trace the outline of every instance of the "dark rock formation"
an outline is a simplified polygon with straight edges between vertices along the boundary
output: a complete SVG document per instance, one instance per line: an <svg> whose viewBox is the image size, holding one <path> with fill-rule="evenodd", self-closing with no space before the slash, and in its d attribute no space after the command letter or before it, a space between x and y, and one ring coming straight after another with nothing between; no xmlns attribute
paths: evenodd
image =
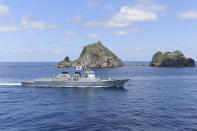
<svg viewBox="0 0 197 131"><path fill-rule="evenodd" d="M59 63L57 67L60 68L67 67L71 67L72 65L72 61L70 61L70 59L67 55L64 60Z"/></svg>
<svg viewBox="0 0 197 131"><path fill-rule="evenodd" d="M99 40L97 43L89 44L83 48L83 49L80 56L77 60L73 61L71 61L67 58L66 60L62 61L58 64L58 67L67 67L81 65L85 59L86 63L87 61L88 67L115 67L122 66L123 64L121 60L114 54L108 49L102 45L102 44Z"/></svg>
<svg viewBox="0 0 197 131"><path fill-rule="evenodd" d="M67 55L64 60L64 61L69 62L70 62L70 59Z"/></svg>
<svg viewBox="0 0 197 131"><path fill-rule="evenodd" d="M186 67L191 66L189 67L195 66L195 64L194 60L190 58L186 58L180 51L174 51L172 52L166 52L163 54L162 52L158 52L155 54L154 55L151 62L150 66L165 67Z"/></svg>

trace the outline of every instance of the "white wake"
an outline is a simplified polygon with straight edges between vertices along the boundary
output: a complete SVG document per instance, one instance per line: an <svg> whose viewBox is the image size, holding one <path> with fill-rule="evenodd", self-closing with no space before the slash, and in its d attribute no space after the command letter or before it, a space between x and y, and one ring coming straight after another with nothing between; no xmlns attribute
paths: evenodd
<svg viewBox="0 0 197 131"><path fill-rule="evenodd" d="M0 86L17 86L21 85L21 83L0 83Z"/></svg>

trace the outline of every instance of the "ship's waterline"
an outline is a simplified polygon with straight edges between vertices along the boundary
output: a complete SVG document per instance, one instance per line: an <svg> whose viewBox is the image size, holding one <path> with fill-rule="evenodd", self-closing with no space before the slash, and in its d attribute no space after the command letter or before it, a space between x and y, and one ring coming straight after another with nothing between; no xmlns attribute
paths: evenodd
<svg viewBox="0 0 197 131"><path fill-rule="evenodd" d="M77 81L73 81L75 82L71 81L72 82L65 81L49 81L51 82L47 81L34 81L30 82L32 81L21 82L22 84L22 86L31 86L48 87L123 87L124 85L129 79L115 79L113 80L107 80L93 81L95 82L89 81L82 81L84 82L80 81L81 82Z"/></svg>

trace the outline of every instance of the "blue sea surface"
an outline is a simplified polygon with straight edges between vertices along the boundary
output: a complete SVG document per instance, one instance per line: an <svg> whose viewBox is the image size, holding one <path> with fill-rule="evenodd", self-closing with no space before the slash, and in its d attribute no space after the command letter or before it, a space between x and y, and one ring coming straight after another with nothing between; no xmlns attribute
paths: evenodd
<svg viewBox="0 0 197 131"><path fill-rule="evenodd" d="M179 68L161 68L145 66L136 66L144 64L148 66L149 62L125 62L127 65L131 63L131 66L126 66L115 68L95 68L93 69L100 78L117 77L130 78L130 81L122 88L51 88L29 87L21 87L19 82L23 81L32 80L39 77L51 77L63 71L75 72L75 68L69 68L59 69L54 67L55 62L47 62L23 63L10 62L6 63L0 63L0 131L53 131L57 130L64 131L104 131L108 130L117 131L184 131L193 131L197 130L197 67Z"/></svg>

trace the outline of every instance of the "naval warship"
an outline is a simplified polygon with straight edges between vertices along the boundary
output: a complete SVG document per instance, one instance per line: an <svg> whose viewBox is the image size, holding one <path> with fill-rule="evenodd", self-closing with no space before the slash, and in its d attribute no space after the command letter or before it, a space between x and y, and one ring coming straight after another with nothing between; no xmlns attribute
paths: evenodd
<svg viewBox="0 0 197 131"><path fill-rule="evenodd" d="M50 78L40 78L36 79L33 81L27 81L21 82L21 85L26 87L27 86L46 87L123 87L124 84L130 80L128 79L117 79L109 78L104 80L96 77L95 74L95 72L91 70L85 65L81 66L77 66L76 69L77 70L82 70L82 72L80 72L78 71L74 73L72 78L71 78L69 73L67 72L63 72L60 74L59 74L54 77Z"/></svg>

